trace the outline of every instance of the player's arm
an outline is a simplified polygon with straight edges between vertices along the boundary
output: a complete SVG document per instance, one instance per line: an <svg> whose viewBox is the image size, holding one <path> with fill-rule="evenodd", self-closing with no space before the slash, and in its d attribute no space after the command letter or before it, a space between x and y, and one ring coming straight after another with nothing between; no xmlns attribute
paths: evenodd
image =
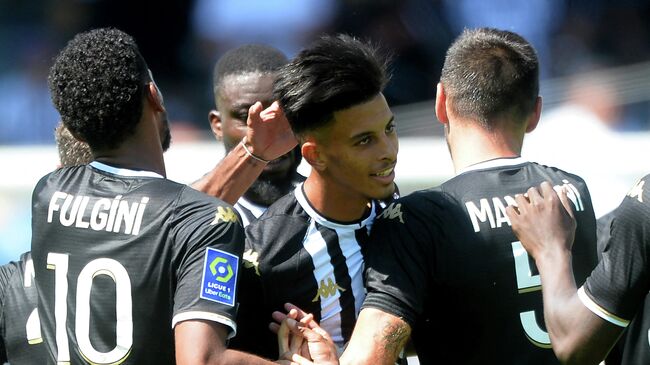
<svg viewBox="0 0 650 365"><path fill-rule="evenodd" d="M525 248L534 258L541 277L546 325L554 351L559 360L567 364L598 364L605 357L624 329L596 316L579 298L572 270L571 249L573 242L576 224L565 191L561 191L558 197L550 183L544 182L538 190L535 186L527 191L527 197L522 195L516 196L517 208L510 206L506 210L511 221L513 230Z"/></svg>
<svg viewBox="0 0 650 365"><path fill-rule="evenodd" d="M340 359L340 364L383 364L388 365L395 364L400 354L409 338L411 331L411 326L401 318L374 308L364 308L360 313L354 329L353 334Z"/></svg>
<svg viewBox="0 0 650 365"><path fill-rule="evenodd" d="M288 152L296 146L297 142L291 130L287 120L278 103L274 102L271 106L263 110L262 103L258 102L250 107L247 122L247 133L245 139L231 150L212 170L190 186L209 195L217 197L233 205L259 176L266 165L265 161L270 161L279 157Z"/></svg>
<svg viewBox="0 0 650 365"><path fill-rule="evenodd" d="M227 349L226 340L229 329L225 326L216 322L197 320L180 322L175 328L176 364L181 365L265 365L274 364L309 365L307 364L338 365L337 356L325 356L331 353L332 342L317 332L300 325L295 321L283 321L283 326L286 330L285 334L290 332L294 342L303 337L312 354L319 354L313 362L306 359L295 352L289 351L283 354L283 359L274 362L243 352Z"/></svg>

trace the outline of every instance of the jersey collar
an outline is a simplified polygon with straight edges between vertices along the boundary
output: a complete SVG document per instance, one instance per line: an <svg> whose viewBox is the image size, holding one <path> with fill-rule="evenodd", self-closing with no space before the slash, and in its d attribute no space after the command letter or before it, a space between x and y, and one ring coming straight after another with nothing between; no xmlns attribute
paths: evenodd
<svg viewBox="0 0 650 365"><path fill-rule="evenodd" d="M163 176L157 173L151 171L141 170L133 170L113 167L97 161L92 161L90 164L93 168L116 175L130 177L144 177L163 178Z"/></svg>
<svg viewBox="0 0 650 365"><path fill-rule="evenodd" d="M299 183L294 190L294 194L298 202L308 215L318 223L324 226L334 229L340 228L342 229L349 228L353 228L357 229L362 227L371 225L376 215L376 202L372 200L369 214L357 221L351 222L343 222L332 220L323 216L313 208L304 193L303 188L303 183Z"/></svg>
<svg viewBox="0 0 650 365"><path fill-rule="evenodd" d="M511 166L522 164L529 162L520 156L518 157L498 158L481 162L479 163L468 166L460 170L456 175L460 175L467 172L471 171L482 170L491 168Z"/></svg>

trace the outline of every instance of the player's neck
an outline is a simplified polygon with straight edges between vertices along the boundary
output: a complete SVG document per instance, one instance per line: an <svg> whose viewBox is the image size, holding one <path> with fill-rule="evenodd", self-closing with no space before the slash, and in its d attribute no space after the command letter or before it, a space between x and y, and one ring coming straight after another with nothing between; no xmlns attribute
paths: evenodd
<svg viewBox="0 0 650 365"><path fill-rule="evenodd" d="M353 193L346 189L336 184L329 183L313 171L304 183L304 191L308 201L318 213L327 218L342 222L349 222L356 221L363 218L369 206L368 199L358 194Z"/></svg>
<svg viewBox="0 0 650 365"><path fill-rule="evenodd" d="M141 170L154 172L166 177L162 148L159 139L146 137L150 132L138 127L131 136L127 137L119 147L113 149L100 151L93 151L95 160L116 167L134 170Z"/></svg>
<svg viewBox="0 0 650 365"><path fill-rule="evenodd" d="M497 131L488 132L481 127L457 127L454 134L448 136L450 149L455 172L457 173L467 167L481 162L493 159L515 157L520 156L523 137L514 136L510 134Z"/></svg>

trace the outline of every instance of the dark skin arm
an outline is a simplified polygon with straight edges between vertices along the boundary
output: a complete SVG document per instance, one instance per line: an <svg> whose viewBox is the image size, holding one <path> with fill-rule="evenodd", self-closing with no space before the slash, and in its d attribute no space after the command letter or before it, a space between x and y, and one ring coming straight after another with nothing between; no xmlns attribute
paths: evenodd
<svg viewBox="0 0 650 365"><path fill-rule="evenodd" d="M175 337L176 363L180 365L246 365L268 365L273 364L296 365L322 364L333 365L337 364L336 359L329 361L320 361L312 362L293 352L288 351L283 352L282 359L274 362L249 354L226 348L226 338L229 330L223 325L217 322L200 320L189 320L178 323L174 330ZM284 325L283 336L293 336L292 341L299 343L304 340L308 342L308 348L315 353L329 348L331 341L329 342L317 333L301 326L295 321L287 321Z"/></svg>
<svg viewBox="0 0 650 365"><path fill-rule="evenodd" d="M234 204L248 189L259 176L267 164L259 161L248 155L241 144L237 144L212 170L191 185L195 189L219 198L230 204ZM264 110L261 103L257 102L250 107L247 121L246 146L251 153L262 159L270 161L279 157L293 149L297 144L288 122L277 101Z"/></svg>
<svg viewBox="0 0 650 365"><path fill-rule="evenodd" d="M527 195L516 195L517 207L509 206L506 211L511 222L513 230L526 250L534 258L541 277L543 295L545 322L555 354L563 364L597 364L603 360L621 335L623 328L615 325L599 317L588 309L579 298L572 269L571 250L574 238L576 223L565 190L561 189L557 194L549 182L543 182L539 188L533 187L528 190Z"/></svg>

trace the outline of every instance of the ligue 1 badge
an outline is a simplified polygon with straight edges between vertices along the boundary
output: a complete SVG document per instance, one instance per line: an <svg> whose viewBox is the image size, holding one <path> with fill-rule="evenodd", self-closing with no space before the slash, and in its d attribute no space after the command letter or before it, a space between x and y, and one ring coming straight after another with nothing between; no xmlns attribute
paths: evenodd
<svg viewBox="0 0 650 365"><path fill-rule="evenodd" d="M200 297L205 299L232 306L235 304L235 295L236 291L237 275L239 264L239 258L229 253L213 248L207 248L205 253L204 266Z"/></svg>

